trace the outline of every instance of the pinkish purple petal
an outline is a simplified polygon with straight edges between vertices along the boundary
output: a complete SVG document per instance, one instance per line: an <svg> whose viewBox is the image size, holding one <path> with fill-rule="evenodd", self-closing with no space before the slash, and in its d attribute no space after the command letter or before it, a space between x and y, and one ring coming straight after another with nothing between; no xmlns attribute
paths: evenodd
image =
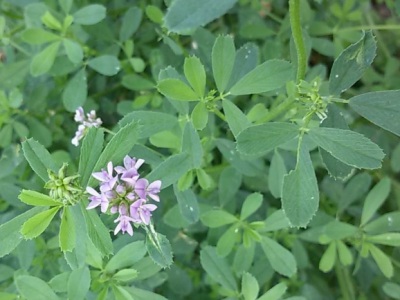
<svg viewBox="0 0 400 300"><path fill-rule="evenodd" d="M140 198L145 199L146 197L147 192L146 191L148 184L148 180L147 180L143 178L138 180L137 181L135 185L135 191Z"/></svg>

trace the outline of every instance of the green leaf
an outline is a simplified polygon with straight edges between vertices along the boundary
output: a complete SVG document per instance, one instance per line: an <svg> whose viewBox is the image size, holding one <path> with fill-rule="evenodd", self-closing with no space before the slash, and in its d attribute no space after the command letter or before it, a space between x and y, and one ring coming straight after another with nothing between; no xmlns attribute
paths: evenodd
<svg viewBox="0 0 400 300"><path fill-rule="evenodd" d="M293 77L293 71L292 66L289 62L281 60L269 60L258 66L244 76L231 88L229 92L233 95L242 95L262 93L280 88L288 81L290 81Z"/></svg>
<svg viewBox="0 0 400 300"><path fill-rule="evenodd" d="M27 239L32 239L40 235L47 228L57 212L59 211L60 207L54 207L52 208L47 210L39 213L27 220L22 226L21 230L21 234Z"/></svg>
<svg viewBox="0 0 400 300"><path fill-rule="evenodd" d="M237 291L238 287L228 264L225 260L218 255L215 248L210 246L205 246L200 252L200 261L202 266L209 276L214 280L223 286L226 290Z"/></svg>
<svg viewBox="0 0 400 300"><path fill-rule="evenodd" d="M40 75L42 75L48 72L51 68L52 67L58 52L59 47L61 42L54 42L48 46L39 53L34 56L31 63L30 68L30 72L32 76L36 77Z"/></svg>
<svg viewBox="0 0 400 300"><path fill-rule="evenodd" d="M0 258L8 254L16 248L24 238L20 232L21 227L26 220L37 214L41 212L46 208L43 207L35 207L21 214L7 222L0 225L0 238L1 242L0 253Z"/></svg>
<svg viewBox="0 0 400 300"><path fill-rule="evenodd" d="M249 270L253 263L255 251L255 243L253 243L248 247L246 247L242 244L238 245L235 252L234 257L233 265L232 266L235 272L235 273L240 274L244 272Z"/></svg>
<svg viewBox="0 0 400 300"><path fill-rule="evenodd" d="M224 257L228 255L232 250L235 244L240 237L239 226L238 224L234 224L219 237L216 248L218 256Z"/></svg>
<svg viewBox="0 0 400 300"><path fill-rule="evenodd" d="M380 168L382 159L385 155L383 151L374 143L367 138L360 134L352 131L334 128L321 128L314 128L308 131L309 137L319 146L341 161L347 164L358 168L373 169Z"/></svg>
<svg viewBox="0 0 400 300"><path fill-rule="evenodd" d="M198 102L194 108L191 114L191 118L193 125L194 126L196 130L201 130L205 128L208 122L208 111L204 102Z"/></svg>
<svg viewBox="0 0 400 300"><path fill-rule="evenodd" d="M223 100L222 103L223 108L228 125L236 139L241 131L242 132L245 129L251 126L251 122L248 120L246 116L235 104L228 100Z"/></svg>
<svg viewBox="0 0 400 300"><path fill-rule="evenodd" d="M12 136L13 134L12 129L13 129L11 124L7 124L1 128L0 135L0 147L4 148L10 145L12 141Z"/></svg>
<svg viewBox="0 0 400 300"><path fill-rule="evenodd" d="M150 235L149 232L146 236L146 247L150 257L151 257L154 262L163 268L169 267L173 262L173 258L172 253L171 246L168 240L164 235L158 233L152 232Z"/></svg>
<svg viewBox="0 0 400 300"><path fill-rule="evenodd" d="M278 243L272 239L268 237L264 236L262 239L261 244L262 248L272 267L275 271L282 275L289 277L293 276L296 273L297 269L296 261L292 253Z"/></svg>
<svg viewBox="0 0 400 300"><path fill-rule="evenodd" d="M235 4L237 0L227 0L223 1L205 0L201 1L193 0L174 0L168 10L164 19L164 26L170 31L181 34L205 25L226 13Z"/></svg>
<svg viewBox="0 0 400 300"><path fill-rule="evenodd" d="M111 76L115 75L119 72L120 68L120 64L118 58L112 55L103 55L95 58L91 59L87 62L88 66L99 73L106 76Z"/></svg>
<svg viewBox="0 0 400 300"><path fill-rule="evenodd" d="M45 183L49 180L47 171L48 169L54 172L58 172L58 168L57 168L56 164L50 154L40 143L36 141L31 138L27 140L22 143L22 147L24 155L32 169Z"/></svg>
<svg viewBox="0 0 400 300"><path fill-rule="evenodd" d="M240 48L236 53L235 60L233 68L229 82L227 86L227 91L242 78L251 71L257 67L258 63L260 54L259 53L259 49L256 44L251 43L247 43Z"/></svg>
<svg viewBox="0 0 400 300"><path fill-rule="evenodd" d="M71 251L75 248L77 239L76 238L76 229L80 230L82 229L76 227L76 222L71 211L71 206L65 206L62 214L60 228L59 237L59 241L60 247L63 252L70 251Z"/></svg>
<svg viewBox="0 0 400 300"><path fill-rule="evenodd" d="M242 176L240 172L231 166L227 166L229 167L224 168L219 178L218 187L218 192L219 200L222 205L230 201L235 195L239 189L241 185L242 181Z"/></svg>
<svg viewBox="0 0 400 300"><path fill-rule="evenodd" d="M371 236L367 236L365 240L373 243L378 244L396 247L400 247L400 233L396 233L386 233L378 235Z"/></svg>
<svg viewBox="0 0 400 300"><path fill-rule="evenodd" d="M146 249L145 245L143 241L135 241L125 246L118 251L109 261L106 265L104 269L107 273L112 273L119 269L122 269L130 267L135 263L142 259L146 253Z"/></svg>
<svg viewBox="0 0 400 300"><path fill-rule="evenodd" d="M152 81L137 74L128 74L122 77L122 85L128 89L135 91L149 90L155 88L155 84Z"/></svg>
<svg viewBox="0 0 400 300"><path fill-rule="evenodd" d="M45 147L50 147L52 143L52 133L50 130L48 125L45 125L40 121L38 119L28 115L26 117L25 115L25 120L29 129L30 135L31 133L32 138L36 140Z"/></svg>
<svg viewBox="0 0 400 300"><path fill-rule="evenodd" d="M396 211L397 212L392 212L385 214L374 220L368 223L364 226L364 230L369 233L371 234L375 234L387 232L392 231L400 231L400 212Z"/></svg>
<svg viewBox="0 0 400 300"><path fill-rule="evenodd" d="M181 80L173 78L169 78L162 80L158 83L157 88L161 94L162 93L165 96L174 100L187 101L198 101L199 99L198 95L196 94L194 90Z"/></svg>
<svg viewBox="0 0 400 300"><path fill-rule="evenodd" d="M390 278L394 275L394 270L390 257L388 256L381 250L377 247L371 244L370 246L369 244L369 250L372 256L382 273L383 273L385 277Z"/></svg>
<svg viewBox="0 0 400 300"><path fill-rule="evenodd" d="M29 190L22 190L19 196L18 197L21 201L29 205L38 206L60 206L63 204L61 203L56 201L52 198L47 195L35 191Z"/></svg>
<svg viewBox="0 0 400 300"><path fill-rule="evenodd" d="M349 100L349 104L352 109L365 118L378 126L395 134L400 137L400 118L398 117L400 113L400 107L399 103L400 95L400 90L393 91L383 91L366 93L354 97Z"/></svg>
<svg viewBox="0 0 400 300"><path fill-rule="evenodd" d="M163 13L160 8L154 5L147 5L145 11L146 14L149 19L155 23L160 24L163 22L163 17L164 17Z"/></svg>
<svg viewBox="0 0 400 300"><path fill-rule="evenodd" d="M80 153L78 174L80 174L80 182L81 186L86 187L95 166L98 160L103 148L104 138L104 130L93 127L88 131L83 140L81 149Z"/></svg>
<svg viewBox="0 0 400 300"><path fill-rule="evenodd" d="M240 132L237 138L237 148L240 153L245 156L261 156L267 153L277 147L295 138L299 133L299 128L297 125L290 123L271 122L271 123L262 124L249 127Z"/></svg>
<svg viewBox="0 0 400 300"><path fill-rule="evenodd" d="M278 210L274 212L269 216L267 218L264 222L264 227L261 232L268 232L277 231L277 230L289 228L290 226L289 222L283 210Z"/></svg>
<svg viewBox="0 0 400 300"><path fill-rule="evenodd" d="M318 209L319 201L319 194L318 185L310 155L308 151L304 145L302 145L298 154L296 168L284 177L282 192L282 208L291 225L291 226L302 227L306 227Z"/></svg>
<svg viewBox="0 0 400 300"><path fill-rule="evenodd" d="M279 300L285 293L288 287L287 287L286 283L282 282L278 284L277 284L270 289L259 298L256 300ZM289 298L287 298L287 300L291 299ZM294 299L292 298L292 300L296 300ZM302 299L297 299L300 300Z"/></svg>
<svg viewBox="0 0 400 300"><path fill-rule="evenodd" d="M191 168L193 169L200 168L203 160L203 150L199 135L191 122L187 122L183 132L182 143L182 147L181 152L189 155L191 162Z"/></svg>
<svg viewBox="0 0 400 300"><path fill-rule="evenodd" d="M371 64L376 54L376 42L371 30L363 34L363 35L359 41L345 49L335 60L333 64L329 79L329 92L333 95L339 95L349 88L360 79L364 72Z"/></svg>
<svg viewBox="0 0 400 300"><path fill-rule="evenodd" d="M183 218L191 224L196 223L199 219L199 207L198 202L196 196L192 190L188 189L184 191L179 191L175 184L174 186L174 192L178 203L179 209Z"/></svg>
<svg viewBox="0 0 400 300"><path fill-rule="evenodd" d="M141 9L135 6L132 6L127 10L122 19L122 22L119 33L119 40L120 42L124 42L130 38L137 30L138 29L141 22L143 13Z"/></svg>
<svg viewBox="0 0 400 300"><path fill-rule="evenodd" d="M342 191L337 192L342 194L338 200L338 212L339 214L346 210L352 204L357 200L365 196L368 191L371 184L372 178L367 172L362 172L364 173L359 173L352 177L348 182L345 187ZM340 191L342 189L338 187Z"/></svg>
<svg viewBox="0 0 400 300"><path fill-rule="evenodd" d="M134 269L124 269L119 271L112 276L112 279L117 281L124 282L128 282L133 280L137 278L138 274L138 271Z"/></svg>
<svg viewBox="0 0 400 300"><path fill-rule="evenodd" d="M106 166L108 162L112 161L114 162L118 162L122 161L123 157L128 153L137 142L139 135L139 126L137 122L134 121L121 128L111 139L104 149L99 158L93 170L98 171ZM90 186L94 186L96 181L92 176L87 184Z"/></svg>
<svg viewBox="0 0 400 300"><path fill-rule="evenodd" d="M241 292L245 300L254 300L257 298L259 291L259 285L256 278L254 276L249 273L246 272L242 275Z"/></svg>
<svg viewBox="0 0 400 300"><path fill-rule="evenodd" d="M223 156L231 165L233 167L241 174L252 177L255 176L259 176L262 172L262 165L259 160L252 159L250 160L244 160L236 148L236 144L232 141L225 139L216 139L215 142L217 146L219 151L221 152Z"/></svg>
<svg viewBox="0 0 400 300"><path fill-rule="evenodd" d="M19 61L11 63L4 64L0 69L0 89L11 89L20 85L25 79L29 71L29 66L30 60L19 60Z"/></svg>
<svg viewBox="0 0 400 300"><path fill-rule="evenodd" d="M391 182L390 178L386 177L381 179L379 183L369 192L365 200L361 217L361 221L360 226L365 225L371 218L374 214L387 198L390 192L391 186Z"/></svg>
<svg viewBox="0 0 400 300"><path fill-rule="evenodd" d="M165 113L153 111L133 111L124 116L118 123L120 127L124 126L134 121L138 122L140 126L139 135L140 138L147 138L155 134L172 128L179 125L178 120L175 116Z"/></svg>
<svg viewBox="0 0 400 300"><path fill-rule="evenodd" d="M32 276L27 275L17 276L15 281L17 289L21 295L25 298L29 300L44 300L42 299L51 300L59 300L60 298L58 297L47 283L39 278Z"/></svg>
<svg viewBox="0 0 400 300"><path fill-rule="evenodd" d="M333 268L336 261L337 252L336 248L336 244L335 242L331 242L326 250L322 256L320 261L319 264L319 269L323 272L329 272Z"/></svg>
<svg viewBox="0 0 400 300"><path fill-rule="evenodd" d="M233 67L234 66L236 53L233 38L228 35L226 36L219 36L215 41L212 51L212 64L213 74L217 88L220 93L224 92L227 86L232 73Z"/></svg>
<svg viewBox="0 0 400 300"><path fill-rule="evenodd" d="M147 290L141 289L132 286L130 287L124 287L124 289L129 291L129 292L133 297L134 300L150 300L148 299L155 300L166 300L168 299L158 294L151 292Z"/></svg>
<svg viewBox="0 0 400 300"><path fill-rule="evenodd" d="M55 30L60 31L62 30L62 26L59 20L55 17L48 11L46 11L44 15L41 18L42 23L48 28L51 29Z"/></svg>
<svg viewBox="0 0 400 300"><path fill-rule="evenodd" d="M73 14L74 22L74 23L84 25L93 25L100 22L101 21L106 17L106 8L102 5L97 4L93 4L84 7L80 9Z"/></svg>
<svg viewBox="0 0 400 300"><path fill-rule="evenodd" d="M346 245L345 243L340 240L338 240L336 241L339 259L342 265L344 266L348 266L352 264L353 262L353 258L352 254L350 250Z"/></svg>
<svg viewBox="0 0 400 300"><path fill-rule="evenodd" d="M81 210L84 216L86 224L88 235L90 239L93 244L100 252L102 256L107 256L113 252L113 246L111 238L109 232L109 230L104 224L100 218L94 210L86 210L83 202L81 202Z"/></svg>
<svg viewBox="0 0 400 300"><path fill-rule="evenodd" d="M320 153L323 161L330 175L336 178L343 180L347 178L352 174L354 169L350 166L342 162L336 158L332 156L329 152L321 148L319 148ZM343 129L349 129L348 125L347 125L346 121L339 110L334 104L330 104L327 109L327 117L321 124L321 126L325 127Z"/></svg>
<svg viewBox="0 0 400 300"><path fill-rule="evenodd" d="M72 271L69 277L68 282L68 286L67 290L68 294L68 299L81 300L86 299L86 296L89 290L91 281L89 268L86 266Z"/></svg>
<svg viewBox="0 0 400 300"><path fill-rule="evenodd" d="M92 243L88 237L88 233L86 229L85 219L82 213L80 205L74 205L69 208L75 228L76 234L76 239L75 246L72 251L68 252L64 252L64 257L72 270L78 269L83 267L86 263L86 262L90 263L89 260L90 258L95 257L99 263L91 264L97 268L101 268L102 266L101 255L98 250L94 247ZM90 251L86 252L89 247Z"/></svg>
<svg viewBox="0 0 400 300"><path fill-rule="evenodd" d="M60 40L60 36L53 34L53 33L40 28L28 28L21 33L21 39L27 43L30 44L34 45L38 45L46 43L55 41Z"/></svg>
<svg viewBox="0 0 400 300"><path fill-rule="evenodd" d="M83 50L81 46L79 44L72 40L68 39L64 39L63 42L64 47L68 58L73 64L76 64L81 63L84 56Z"/></svg>
<svg viewBox="0 0 400 300"><path fill-rule="evenodd" d="M270 164L270 169L268 175L268 186L271 193L275 198L280 198L282 193L283 181L284 177L287 173L288 172L286 168L285 163L282 157L277 149L276 148Z"/></svg>
<svg viewBox="0 0 400 300"><path fill-rule="evenodd" d="M213 188L215 184L213 179L204 169L200 168L201 169L196 169L196 174L198 182L200 186L203 190L209 190Z"/></svg>
<svg viewBox="0 0 400 300"><path fill-rule="evenodd" d="M82 68L68 81L62 94L62 98L64 106L68 111L73 112L79 107L85 103L87 97L88 91L86 72L84 68Z"/></svg>
<svg viewBox="0 0 400 300"><path fill-rule="evenodd" d="M60 6L67 15L69 13L73 3L73 0L60 0L59 3Z"/></svg>
<svg viewBox="0 0 400 300"><path fill-rule="evenodd" d="M211 228L215 228L219 227L236 222L239 220L233 215L221 209L217 209L215 210L210 210L204 213L200 216L201 221L207 226Z"/></svg>
<svg viewBox="0 0 400 300"><path fill-rule="evenodd" d="M163 162L156 167L147 177L148 181L162 180L162 190L168 186L177 182L181 176L191 169L191 161L189 155L186 153L178 153L180 154L173 155L169 157ZM173 172L170 171L173 170Z"/></svg>
<svg viewBox="0 0 400 300"><path fill-rule="evenodd" d="M261 206L263 201L263 197L262 194L258 193L253 193L248 196L247 197L244 202L241 209L240 219L243 220L250 216L252 214Z"/></svg>
<svg viewBox="0 0 400 300"><path fill-rule="evenodd" d="M396 283L392 282L386 282L383 286L382 288L385 293L385 294L394 299L400 299L400 285Z"/></svg>
<svg viewBox="0 0 400 300"><path fill-rule="evenodd" d="M184 73L186 78L197 95L200 98L204 97L205 88L206 82L206 76L204 67L200 60L196 57L195 56L191 56L191 57L186 58L184 64Z"/></svg>
<svg viewBox="0 0 400 300"><path fill-rule="evenodd" d="M9 93L9 103L10 107L14 108L18 108L22 105L23 101L23 95L19 89L17 88L13 88Z"/></svg>

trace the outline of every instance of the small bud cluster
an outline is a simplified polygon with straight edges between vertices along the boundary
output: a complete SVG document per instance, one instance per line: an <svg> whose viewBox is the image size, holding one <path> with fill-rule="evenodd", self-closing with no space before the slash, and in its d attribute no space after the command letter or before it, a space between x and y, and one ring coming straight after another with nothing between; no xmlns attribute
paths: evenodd
<svg viewBox="0 0 400 300"><path fill-rule="evenodd" d="M320 95L319 91L322 80L316 79L311 83L305 81L301 81L298 86L298 90L300 95L300 99L307 108L310 114L314 114L322 121L327 117L326 112L328 103L325 98ZM307 113L306 117L309 115Z"/></svg>
<svg viewBox="0 0 400 300"><path fill-rule="evenodd" d="M114 222L118 224L114 231L115 236L120 231L133 235L133 231L132 224L137 225L149 225L152 213L157 207L156 205L149 203L150 199L159 202L159 194L161 186L161 181L157 180L151 183L147 179L141 178L138 172L139 167L144 163L144 159L138 159L125 156L124 161L124 166L116 166L114 169L111 161L107 164L107 170L102 169L102 171L93 173L92 176L100 182L99 192L91 187L87 187L86 191L91 195L89 198L90 202L86 209L92 209L100 205L101 213L119 214Z"/></svg>
<svg viewBox="0 0 400 300"><path fill-rule="evenodd" d="M82 193L82 189L77 181L78 175L66 177L65 172L68 165L65 162L60 169L57 174L49 170L48 171L48 175L50 180L43 186L47 189L50 189L49 196L55 200L64 204L65 205L72 205L76 204L79 200Z"/></svg>
<svg viewBox="0 0 400 300"><path fill-rule="evenodd" d="M102 120L96 116L96 112L93 110L86 114L86 116L85 117L84 111L82 107L80 107L76 110L74 119L77 123L81 123L78 127L78 129L75 134L75 136L72 140L71 143L76 146L80 145L79 144L79 141L85 136L87 129L87 128L94 127L98 127L102 124Z"/></svg>

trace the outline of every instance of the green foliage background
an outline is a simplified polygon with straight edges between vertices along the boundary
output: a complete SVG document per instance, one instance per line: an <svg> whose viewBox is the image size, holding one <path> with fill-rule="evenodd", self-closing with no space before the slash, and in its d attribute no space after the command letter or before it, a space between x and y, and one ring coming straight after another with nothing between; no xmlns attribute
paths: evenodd
<svg viewBox="0 0 400 300"><path fill-rule="evenodd" d="M400 79L400 1L308 0L173 0L99 1L79 0L2 0L0 8L0 299L242 299L246 300L303 299L400 299ZM119 165L126 154L146 160L145 173L149 181L162 180L161 202L153 217L154 228L136 229L133 236L112 234L115 225L111 216L85 209L87 198L82 192L71 192L71 197L61 203L46 190L53 176L80 175L71 182L81 190L96 184L90 173L105 167L109 160ZM103 121L103 128L91 128L78 148L70 144L77 126L73 119L74 112L79 106L96 111Z"/></svg>

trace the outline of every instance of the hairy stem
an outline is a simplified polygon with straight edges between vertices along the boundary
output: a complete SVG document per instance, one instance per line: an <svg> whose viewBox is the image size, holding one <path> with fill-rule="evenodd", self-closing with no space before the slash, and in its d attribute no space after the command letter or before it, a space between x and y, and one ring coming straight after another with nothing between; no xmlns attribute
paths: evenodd
<svg viewBox="0 0 400 300"><path fill-rule="evenodd" d="M297 83L304 79L307 65L307 61L306 52L304 44L300 19L300 0L289 0L289 9L291 29L297 55L297 70L296 79Z"/></svg>

